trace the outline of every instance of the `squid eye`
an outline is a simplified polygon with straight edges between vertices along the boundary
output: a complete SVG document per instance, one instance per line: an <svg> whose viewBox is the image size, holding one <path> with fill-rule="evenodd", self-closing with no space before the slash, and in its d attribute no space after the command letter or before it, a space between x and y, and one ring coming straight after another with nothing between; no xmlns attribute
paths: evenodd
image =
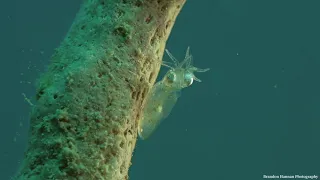
<svg viewBox="0 0 320 180"><path fill-rule="evenodd" d="M192 85L193 81L193 74L189 73L188 73L184 75L184 82L186 86L186 87Z"/></svg>
<svg viewBox="0 0 320 180"><path fill-rule="evenodd" d="M173 72L171 71L170 70L166 76L167 82L172 83L176 81L176 74Z"/></svg>

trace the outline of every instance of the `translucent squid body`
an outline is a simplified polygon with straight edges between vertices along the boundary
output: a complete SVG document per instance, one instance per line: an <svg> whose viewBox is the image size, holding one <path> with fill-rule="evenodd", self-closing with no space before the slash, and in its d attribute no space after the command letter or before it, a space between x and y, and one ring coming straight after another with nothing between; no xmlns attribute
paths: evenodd
<svg viewBox="0 0 320 180"><path fill-rule="evenodd" d="M190 49L188 46L184 60L180 62L166 49L165 51L173 62L165 62L162 64L170 69L166 74L162 80L158 82L154 85L149 93L143 109L143 118L139 121L138 132L140 139L146 139L151 135L161 122L164 119L169 115L176 102L180 95L181 89L185 88L193 84L193 80L200 82L202 81L194 75L194 72L205 72L209 70L209 68L205 69L201 69L197 68L192 65L192 55L190 55Z"/></svg>

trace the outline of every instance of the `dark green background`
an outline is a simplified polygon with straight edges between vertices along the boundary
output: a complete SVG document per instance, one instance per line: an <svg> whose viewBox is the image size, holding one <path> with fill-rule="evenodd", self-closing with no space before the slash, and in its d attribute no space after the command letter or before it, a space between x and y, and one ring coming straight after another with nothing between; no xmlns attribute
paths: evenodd
<svg viewBox="0 0 320 180"><path fill-rule="evenodd" d="M170 115L149 139L138 142L133 158L133 165L130 170L130 180L259 180L264 175L293 175L297 174L308 175L320 175L319 163L320 157L319 127L320 113L320 70L320 50L319 1L285 0L257 0L253 1L227 0L189 0L186 4L177 20L167 45L168 49L179 59L183 58L187 46L191 46L191 52L194 57L195 66L203 68L212 68L209 72L196 74L203 82L194 84L183 91L181 97ZM28 117L30 106L25 102L21 93L31 97L35 94L34 82L39 72L43 72L53 51L59 44L68 30L80 5L80 0L69 1L63 0L50 1L36 0L31 1L19 0L0 0L0 40L1 63L0 80L0 112L1 116L0 137L0 180L7 180L15 173L23 157L28 129ZM164 60L170 60L165 55ZM161 74L165 72L165 67Z"/></svg>

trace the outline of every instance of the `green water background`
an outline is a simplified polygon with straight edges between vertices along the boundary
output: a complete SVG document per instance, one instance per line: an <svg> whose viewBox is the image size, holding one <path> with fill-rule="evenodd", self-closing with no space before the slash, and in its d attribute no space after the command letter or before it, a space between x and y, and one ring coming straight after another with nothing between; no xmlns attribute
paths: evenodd
<svg viewBox="0 0 320 180"><path fill-rule="evenodd" d="M283 0L278 1L218 0L189 0L179 16L166 47L178 58L183 58L187 46L191 46L195 67L211 68L210 72L197 74L203 82L194 84L183 91L182 95L171 114L148 140L138 142L133 158L133 165L130 170L130 180L259 180L264 175L293 175L297 174L308 175L320 175L320 130L320 80L320 51L319 1ZM0 40L1 63L0 80L0 113L1 117L0 136L0 180L7 180L15 173L22 159L27 140L29 105L25 102L21 93L25 93L29 97L34 95L35 89L33 84L39 72L43 72L53 51L59 44L68 30L80 5L81 0L67 1L63 0L49 1L36 0L32 1L13 0L0 2ZM162 69L160 76L167 70Z"/></svg>

